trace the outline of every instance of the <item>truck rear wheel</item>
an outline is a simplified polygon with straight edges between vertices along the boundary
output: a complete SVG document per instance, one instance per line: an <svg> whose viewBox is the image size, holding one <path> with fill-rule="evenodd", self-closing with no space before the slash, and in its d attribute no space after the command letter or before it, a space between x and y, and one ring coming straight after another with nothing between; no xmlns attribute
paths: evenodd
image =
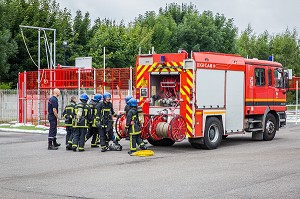
<svg viewBox="0 0 300 199"><path fill-rule="evenodd" d="M266 117L265 124L265 128L263 134L263 140L268 141L272 140L275 136L276 132L276 120L273 114L268 113Z"/></svg>
<svg viewBox="0 0 300 199"><path fill-rule="evenodd" d="M203 144L204 148L209 150L214 149L216 149L220 144L222 140L223 130L222 124L218 118L214 117L211 117L206 120L206 124L205 127Z"/></svg>
<svg viewBox="0 0 300 199"><path fill-rule="evenodd" d="M171 138L166 138L159 140L154 140L150 138L147 139L150 144L154 146L171 146L176 142L170 139Z"/></svg>

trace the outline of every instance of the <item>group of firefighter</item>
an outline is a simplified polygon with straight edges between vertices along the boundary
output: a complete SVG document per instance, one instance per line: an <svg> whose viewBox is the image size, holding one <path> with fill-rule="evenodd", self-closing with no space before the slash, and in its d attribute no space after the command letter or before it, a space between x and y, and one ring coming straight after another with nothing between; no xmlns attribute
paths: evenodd
<svg viewBox="0 0 300 199"><path fill-rule="evenodd" d="M111 95L108 91L103 94L95 94L89 102L89 96L85 93L81 94L79 103L75 102L78 100L73 95L69 104L65 108L63 115L65 122L67 134L66 135L66 150L80 151L84 151L85 142L92 138L91 143L91 147L101 147L101 152L105 152L109 150L121 151L122 147L119 143L121 137L114 135L113 126L114 121L112 117L121 117L121 115L116 114L113 108L113 105L111 101ZM139 121L138 112L137 100L131 96L125 97L126 105L124 111L126 118L126 125L123 134L128 136L130 141L130 151L127 152L130 155L137 151L137 144L142 150L146 150L147 148L140 135L141 131L141 122Z"/></svg>

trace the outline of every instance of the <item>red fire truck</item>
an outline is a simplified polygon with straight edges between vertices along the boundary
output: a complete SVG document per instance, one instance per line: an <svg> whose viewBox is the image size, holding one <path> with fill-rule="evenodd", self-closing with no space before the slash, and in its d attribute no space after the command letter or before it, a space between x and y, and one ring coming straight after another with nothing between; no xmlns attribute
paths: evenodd
<svg viewBox="0 0 300 199"><path fill-rule="evenodd" d="M254 140L272 140L277 130L286 124L286 89L287 77L280 63L269 61L253 59L246 59L238 55L207 52L193 52L190 59L185 51L176 53L138 55L136 63L136 96L145 114L142 131L142 138L147 139L153 145L170 146L187 138L193 147L197 148L214 149L219 146L223 138L233 134L250 132Z"/></svg>

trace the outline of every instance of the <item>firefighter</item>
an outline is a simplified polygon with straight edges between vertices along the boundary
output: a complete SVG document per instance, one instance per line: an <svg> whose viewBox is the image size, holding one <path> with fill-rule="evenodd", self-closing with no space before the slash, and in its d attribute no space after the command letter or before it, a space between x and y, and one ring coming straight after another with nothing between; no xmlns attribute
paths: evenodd
<svg viewBox="0 0 300 199"><path fill-rule="evenodd" d="M84 151L85 137L88 127L88 125L91 119L90 108L87 102L89 99L88 95L85 93L80 96L80 100L81 102L76 105L75 108L75 112L76 116L74 120L74 127L73 125L74 131L74 137L72 145L72 149L75 153L78 147L78 151Z"/></svg>
<svg viewBox="0 0 300 199"><path fill-rule="evenodd" d="M132 154L137 151L136 146L137 143L141 150L146 150L147 148L145 144L142 140L140 136L141 130L141 126L138 115L137 105L137 101L135 98L131 98L128 102L128 104L130 108L126 116L126 121L125 132L126 130L128 135L129 133L130 141L130 150L127 154L132 155Z"/></svg>
<svg viewBox="0 0 300 199"><path fill-rule="evenodd" d="M67 133L66 136L66 150L72 150L72 141L74 136L73 131L73 126L72 128L74 118L75 116L75 108L77 101L77 99L74 95L73 97L72 95L71 100L67 106L65 108L63 114L64 119L65 117L65 124Z"/></svg>
<svg viewBox="0 0 300 199"><path fill-rule="evenodd" d="M91 111L91 121L89 127L89 129L87 133L85 141L87 141L91 136L92 138L91 143L91 147L100 147L97 144L99 140L99 134L98 129L96 125L97 106L97 104L99 104L102 98L102 95L100 94L95 94L93 99L89 102L89 104Z"/></svg>
<svg viewBox="0 0 300 199"><path fill-rule="evenodd" d="M128 101L132 98L134 97L131 95L129 95L125 97L125 101L126 105L125 104L124 110L125 118L127 113L129 111L130 107L128 104ZM122 138L118 136L116 136L114 142L115 144L119 144L118 143ZM126 140L129 140L129 137L126 137Z"/></svg>
<svg viewBox="0 0 300 199"><path fill-rule="evenodd" d="M58 148L61 144L59 143L57 143L57 137L56 139L57 131L57 125L59 121L58 114L58 99L57 99L60 94L60 90L56 88L55 88L53 92L53 96L49 99L48 104L48 118L50 125L50 127L48 137L48 150L57 150Z"/></svg>
<svg viewBox="0 0 300 199"><path fill-rule="evenodd" d="M112 116L116 117L117 115L114 111L113 106L111 102L111 95L108 91L103 94L103 101L98 104L97 109L97 127L99 128L100 138L101 152L104 152L108 150L109 142L110 141L115 139L113 131L113 123Z"/></svg>

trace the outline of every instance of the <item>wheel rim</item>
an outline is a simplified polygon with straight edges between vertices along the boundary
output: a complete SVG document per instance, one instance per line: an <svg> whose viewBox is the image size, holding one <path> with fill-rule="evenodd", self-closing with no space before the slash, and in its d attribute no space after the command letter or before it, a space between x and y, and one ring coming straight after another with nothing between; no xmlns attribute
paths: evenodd
<svg viewBox="0 0 300 199"><path fill-rule="evenodd" d="M208 137L211 142L216 142L218 140L219 136L219 129L217 125L213 124L214 125L211 125L208 131Z"/></svg>
<svg viewBox="0 0 300 199"><path fill-rule="evenodd" d="M122 138L124 138L128 135L124 134L123 130L126 129L123 127L125 127L126 117L127 116L123 115L122 116L117 118L116 123L116 132L118 135L119 136Z"/></svg>
<svg viewBox="0 0 300 199"><path fill-rule="evenodd" d="M177 115L179 116L174 117L171 121L169 126L168 133L169 138L170 138L174 141L179 142L183 140L185 138L187 130L187 127L185 119L181 116Z"/></svg>
<svg viewBox="0 0 300 199"><path fill-rule="evenodd" d="M270 120L266 123L266 130L268 134L272 134L274 132L275 128L275 124Z"/></svg>

